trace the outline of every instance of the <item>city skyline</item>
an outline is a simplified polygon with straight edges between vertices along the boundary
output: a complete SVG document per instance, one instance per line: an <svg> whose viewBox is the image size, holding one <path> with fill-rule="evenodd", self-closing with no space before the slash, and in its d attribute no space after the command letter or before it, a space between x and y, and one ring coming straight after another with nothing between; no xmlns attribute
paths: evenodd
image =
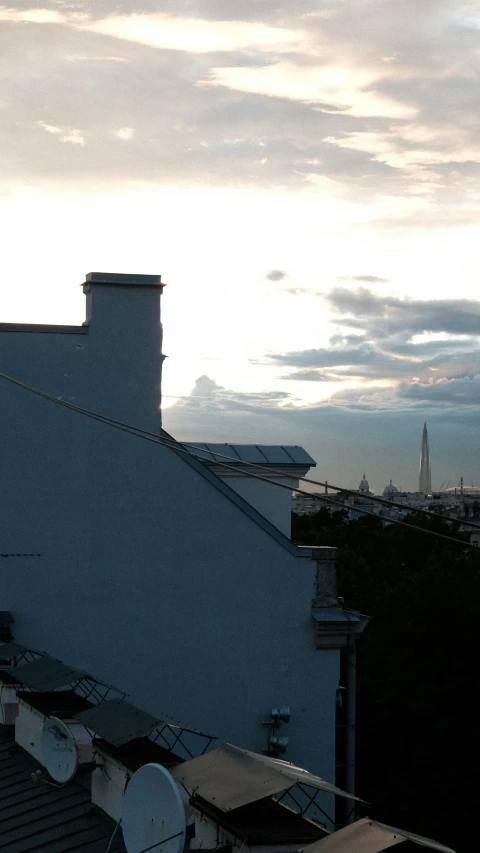
<svg viewBox="0 0 480 853"><path fill-rule="evenodd" d="M478 234L479 115L476 107L480 18L473 0L424 3L388 0L269 2L213 0L70 0L0 3L3 76L0 201L2 236L0 322L81 323L84 318L79 284L89 270L159 273L167 284L163 304L165 365L163 382L165 427L182 440L302 444L317 460L320 477L345 485L356 484L365 465L374 484L394 482L412 490L418 487L418 426L427 420L435 450L434 486L462 476L479 483L480 325Z"/></svg>

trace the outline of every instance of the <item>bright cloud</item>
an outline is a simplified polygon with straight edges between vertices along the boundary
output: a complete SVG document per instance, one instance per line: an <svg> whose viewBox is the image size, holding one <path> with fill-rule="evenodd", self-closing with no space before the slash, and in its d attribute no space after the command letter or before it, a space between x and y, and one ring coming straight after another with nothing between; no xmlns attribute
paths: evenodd
<svg viewBox="0 0 480 853"><path fill-rule="evenodd" d="M353 67L331 66L302 67L291 62L283 61L263 68L231 67L212 69L210 79L201 82L201 85L224 86L241 91L323 105L319 109L325 112L341 111L348 115L359 117L413 118L418 110L405 103L398 102L375 91L376 74L366 71L362 71Z"/></svg>
<svg viewBox="0 0 480 853"><path fill-rule="evenodd" d="M116 136L121 139L125 141L131 140L134 135L134 129L130 127L119 128L116 132Z"/></svg>
<svg viewBox="0 0 480 853"><path fill-rule="evenodd" d="M237 0L38 0L0 5L1 139L0 225L2 232L0 319L49 322L82 321L78 282L88 268L160 271L169 283L164 299L166 400L192 398L188 405L171 406L176 430L202 423L205 431L215 428L220 440L233 440L235 431L246 440L301 440L295 431L308 421L313 450L326 416L319 456L335 434L341 444L353 412L401 412L403 423L422 407L441 415L462 410L473 422L480 377L477 328L480 152L478 0L359 0L353 3L311 0ZM204 408L189 395L197 377L213 377L208 406ZM58 246L52 258L52 233Z"/></svg>

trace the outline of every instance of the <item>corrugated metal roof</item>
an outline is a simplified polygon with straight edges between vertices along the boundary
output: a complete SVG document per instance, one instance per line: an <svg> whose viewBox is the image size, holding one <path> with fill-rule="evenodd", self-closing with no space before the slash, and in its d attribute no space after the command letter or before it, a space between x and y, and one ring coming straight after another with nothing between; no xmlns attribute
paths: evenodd
<svg viewBox="0 0 480 853"><path fill-rule="evenodd" d="M143 765L149 763L157 763L169 769L181 763L185 760L147 737L140 737L119 746L115 746L103 739L94 738L93 743L95 752L111 757L124 767L134 772Z"/></svg>
<svg viewBox="0 0 480 853"><path fill-rule="evenodd" d="M301 768L284 761L237 748L230 744L224 744L219 748L187 762L171 771L175 779L194 791L198 795L223 811L228 811L283 791L298 783L354 800L359 799Z"/></svg>
<svg viewBox="0 0 480 853"><path fill-rule="evenodd" d="M122 700L110 700L101 704L75 714L75 718L97 735L106 740L114 746L119 746L130 741L148 734L160 725L166 721L160 717L155 717Z"/></svg>
<svg viewBox="0 0 480 853"><path fill-rule="evenodd" d="M9 660L14 657L15 657L30 651L39 654L43 655L44 653L30 647L12 641L0 645L0 659L5 660Z"/></svg>
<svg viewBox="0 0 480 853"><path fill-rule="evenodd" d="M15 675L22 685L38 691L48 691L71 684L80 680L85 677L89 677L87 673L64 664L60 661L45 655L44 657L38 660L18 667L15 671Z"/></svg>
<svg viewBox="0 0 480 853"><path fill-rule="evenodd" d="M92 706L92 703L82 696L72 690L66 689L42 692L29 691L23 691L17 688L17 695L18 699L33 708L39 711L43 716L53 716L62 718L71 717L76 713L87 709ZM3 678L0 673L0 680Z"/></svg>
<svg viewBox="0 0 480 853"><path fill-rule="evenodd" d="M367 817L357 821L302 849L299 853L376 853L407 840L426 847L445 853L455 853L452 849L430 839L374 821Z"/></svg>
<svg viewBox="0 0 480 853"><path fill-rule="evenodd" d="M202 732L190 726L186 726L165 715L153 716L123 700L116 699L107 701L88 710L74 715L84 725L112 745L117 746L148 734L154 730L165 726L215 740L215 737Z"/></svg>
<svg viewBox="0 0 480 853"><path fill-rule="evenodd" d="M93 853L105 853L116 824L102 812L91 804L89 791L75 779L67 785L59 788L48 785L41 781L33 782L31 775L36 769L42 769L42 776L46 775L46 771L26 753L16 747L12 733L5 727L0 727L0 848L11 853ZM121 831L116 832L110 853L126 853Z"/></svg>
<svg viewBox="0 0 480 853"><path fill-rule="evenodd" d="M182 443L188 449L197 456L211 462L224 462L228 464L235 464L224 457L229 457L240 463L271 465L272 464L313 467L317 465L313 459L302 447L296 446L270 445L257 445L223 444L196 442Z"/></svg>
<svg viewBox="0 0 480 853"><path fill-rule="evenodd" d="M191 803L202 815L206 815L216 825L220 824L223 828L237 839L250 847L262 845L277 845L277 850L280 845L292 845L311 844L315 841L328 835L328 831L311 820L296 813L282 803L278 802L272 798L266 798L225 813L214 806L198 798L194 798Z"/></svg>

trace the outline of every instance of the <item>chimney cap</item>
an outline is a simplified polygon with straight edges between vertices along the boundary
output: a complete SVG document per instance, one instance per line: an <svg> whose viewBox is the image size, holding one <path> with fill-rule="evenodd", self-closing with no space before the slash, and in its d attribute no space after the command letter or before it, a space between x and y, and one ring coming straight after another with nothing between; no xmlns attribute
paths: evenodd
<svg viewBox="0 0 480 853"><path fill-rule="evenodd" d="M91 272L86 274L86 278L85 283L92 284L107 284L129 286L144 286L163 287L161 280L161 275L128 274L120 273L98 272Z"/></svg>

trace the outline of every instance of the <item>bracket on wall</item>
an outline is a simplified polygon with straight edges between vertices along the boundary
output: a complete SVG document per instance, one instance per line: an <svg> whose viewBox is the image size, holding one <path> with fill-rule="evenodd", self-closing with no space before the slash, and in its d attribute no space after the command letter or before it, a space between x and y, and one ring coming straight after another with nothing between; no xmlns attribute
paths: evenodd
<svg viewBox="0 0 480 853"><path fill-rule="evenodd" d="M269 718L263 721L263 725L268 726L269 732L267 744L267 748L264 754L274 757L282 755L286 752L290 739L286 736L280 736L276 733L281 724L290 722L291 710L289 706L285 705L271 709Z"/></svg>

